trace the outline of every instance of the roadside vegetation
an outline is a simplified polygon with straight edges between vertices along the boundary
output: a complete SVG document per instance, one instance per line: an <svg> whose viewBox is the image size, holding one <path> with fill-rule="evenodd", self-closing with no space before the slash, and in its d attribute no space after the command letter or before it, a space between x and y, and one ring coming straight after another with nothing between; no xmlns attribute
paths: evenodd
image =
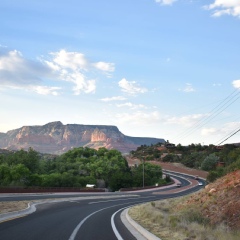
<svg viewBox="0 0 240 240"><path fill-rule="evenodd" d="M129 213L132 218L149 231L163 240L227 240L240 240L240 232L236 231L232 231L227 228L224 224L220 224L216 226L212 226L208 224L208 219L204 218L201 214L200 210L196 208L187 208L177 212L174 209L178 202L183 200L182 199L178 200L168 200L153 202L135 207L130 209Z"/></svg>
<svg viewBox="0 0 240 240"><path fill-rule="evenodd" d="M118 150L108 150L105 148L101 148L98 150L80 147L69 151L59 156L54 156L41 154L35 151L31 147L28 151L22 150L13 152L9 152L0 154L0 187L57 187L77 187L84 188L88 184L103 185L100 187L106 187L113 191L119 190L121 188L142 187L142 178L143 166L142 164L130 168L126 160ZM162 179L162 171L161 167L148 163L144 163L145 186L151 186L157 183L162 184L166 183L166 179Z"/></svg>
<svg viewBox="0 0 240 240"><path fill-rule="evenodd" d="M129 213L132 218L145 228L163 240L217 240L239 240L240 238L240 170L239 170L226 175L215 182L209 185L200 192L184 197L153 202L137 206L130 209Z"/></svg>
<svg viewBox="0 0 240 240"><path fill-rule="evenodd" d="M179 143L177 146L173 146L167 147L160 143L155 145L149 146L143 145L137 148L137 150L131 152L131 157L134 158L144 159L146 161L155 161L175 163L180 163L187 167L197 169L203 170L209 172L207 179L207 181L212 182L217 179L235 170L240 169L240 149L239 144L228 144L218 147L211 145L208 146L199 144L192 144L188 146L183 146Z"/></svg>
<svg viewBox="0 0 240 240"><path fill-rule="evenodd" d="M148 147L144 145L131 152L131 157L143 159L146 161L156 161L170 163L178 163L190 168L208 171L207 181L209 185L199 192L186 197L175 199L152 202L131 208L129 212L130 216L145 228L163 240L227 240L236 240L240 239L240 149L239 144L228 144L218 147L212 145L206 146L192 144L188 146L177 145L169 148L161 144L157 144Z"/></svg>

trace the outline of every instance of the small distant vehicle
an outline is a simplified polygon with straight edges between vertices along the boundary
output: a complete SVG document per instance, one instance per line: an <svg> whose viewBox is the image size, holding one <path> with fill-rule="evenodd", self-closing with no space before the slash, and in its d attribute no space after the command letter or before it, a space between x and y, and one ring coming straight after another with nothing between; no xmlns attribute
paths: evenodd
<svg viewBox="0 0 240 240"><path fill-rule="evenodd" d="M177 187L181 187L182 186L181 183L177 183L176 185Z"/></svg>
<svg viewBox="0 0 240 240"><path fill-rule="evenodd" d="M203 183L201 182L198 183L199 186L203 186Z"/></svg>
<svg viewBox="0 0 240 240"><path fill-rule="evenodd" d="M86 187L89 188L95 188L97 186L94 184L86 184Z"/></svg>
<svg viewBox="0 0 240 240"><path fill-rule="evenodd" d="M199 176L197 174L194 178L194 179L198 180L199 178Z"/></svg>

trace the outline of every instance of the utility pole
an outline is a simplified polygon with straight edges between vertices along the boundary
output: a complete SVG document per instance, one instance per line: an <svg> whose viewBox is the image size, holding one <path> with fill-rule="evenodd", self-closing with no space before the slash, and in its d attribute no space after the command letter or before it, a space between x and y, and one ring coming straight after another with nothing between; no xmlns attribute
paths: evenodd
<svg viewBox="0 0 240 240"><path fill-rule="evenodd" d="M144 156L142 158L143 171L142 176L143 174L143 181L142 179L143 185L143 189L144 187L145 184L144 183L144 177L145 179L144 173L145 175L144 170L145 172L144 165ZM144 150L143 153L144 154Z"/></svg>

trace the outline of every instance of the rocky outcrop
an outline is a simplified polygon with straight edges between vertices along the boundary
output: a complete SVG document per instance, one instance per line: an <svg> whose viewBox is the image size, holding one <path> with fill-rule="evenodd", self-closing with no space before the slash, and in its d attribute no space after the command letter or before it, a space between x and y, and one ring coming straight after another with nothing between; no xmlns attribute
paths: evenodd
<svg viewBox="0 0 240 240"><path fill-rule="evenodd" d="M0 148L12 150L27 149L31 147L37 151L44 153L60 154L76 147L88 147L97 149L101 147L105 147L108 149L116 149L124 153L128 153L129 151L134 150L141 145L151 145L160 142L162 143L166 141L163 139L126 136L120 132L116 126L94 125L90 125L70 124L64 125L58 121L46 124L42 126L25 126L18 129L12 130L5 133L0 133Z"/></svg>

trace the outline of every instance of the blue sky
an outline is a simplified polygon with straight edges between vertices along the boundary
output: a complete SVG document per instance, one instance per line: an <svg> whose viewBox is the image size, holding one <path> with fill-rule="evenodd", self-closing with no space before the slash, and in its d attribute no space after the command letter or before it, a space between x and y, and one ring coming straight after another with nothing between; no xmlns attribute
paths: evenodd
<svg viewBox="0 0 240 240"><path fill-rule="evenodd" d="M180 143L184 145L193 143L210 144L217 144L236 132L240 127L239 94L240 84L240 0L115 0L79 0L59 1L1 0L0 5L0 107L1 116L0 133L27 125L42 125L52 121L60 121L64 124L74 123L81 124L116 125L123 134L130 136L152 137L163 138L177 144ZM240 131L230 138L225 143L240 142Z"/></svg>

